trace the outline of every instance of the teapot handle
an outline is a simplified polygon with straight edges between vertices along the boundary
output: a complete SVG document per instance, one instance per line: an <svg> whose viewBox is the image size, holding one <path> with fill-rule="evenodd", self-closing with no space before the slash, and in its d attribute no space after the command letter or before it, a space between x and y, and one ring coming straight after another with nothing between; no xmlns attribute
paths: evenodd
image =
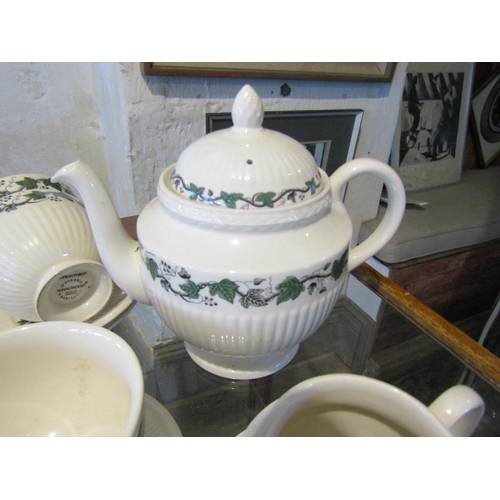
<svg viewBox="0 0 500 500"><path fill-rule="evenodd" d="M485 404L482 398L470 387L463 385L456 385L443 392L435 401L428 406L429 411L435 415L438 419L449 431L454 437L468 437L473 433L480 421L485 411Z"/></svg>
<svg viewBox="0 0 500 500"><path fill-rule="evenodd" d="M387 189L388 195L388 205L386 213L380 224L371 236L350 251L348 266L349 272L374 255L387 244L397 230L403 217L406 204L405 188L400 178L392 168L378 160L362 158L350 161L336 170L330 178L333 198L333 206L345 214L346 210L342 200L342 193L347 182L362 174L373 174L382 178Z"/></svg>

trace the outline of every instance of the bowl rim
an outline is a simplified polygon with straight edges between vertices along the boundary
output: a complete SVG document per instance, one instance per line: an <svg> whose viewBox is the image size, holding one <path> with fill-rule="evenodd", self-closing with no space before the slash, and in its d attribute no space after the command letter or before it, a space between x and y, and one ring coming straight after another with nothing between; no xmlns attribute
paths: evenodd
<svg viewBox="0 0 500 500"><path fill-rule="evenodd" d="M126 378L131 382L130 388L131 396L130 413L123 431L122 436L134 436L138 433L143 415L144 395L144 378L139 359L129 344L119 336L110 330L93 324L74 321L45 321L47 322L32 323L7 329L0 332L0 346L9 337L34 334L38 335L42 334L46 337L64 339L63 345L70 347L72 345L68 334L94 339L89 341L96 346L102 347L104 342L108 342L116 347L121 356L127 363L127 372L131 376ZM101 360L106 360L106 356L102 355L102 351L91 349Z"/></svg>

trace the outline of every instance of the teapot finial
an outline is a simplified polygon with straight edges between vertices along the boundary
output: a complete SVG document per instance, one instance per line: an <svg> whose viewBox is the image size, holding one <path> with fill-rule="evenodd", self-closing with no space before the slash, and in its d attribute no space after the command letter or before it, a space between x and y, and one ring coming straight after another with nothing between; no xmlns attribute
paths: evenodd
<svg viewBox="0 0 500 500"><path fill-rule="evenodd" d="M245 85L236 96L232 109L232 119L235 127L252 128L258 128L262 126L264 115L264 109L260 98L254 89L249 85Z"/></svg>

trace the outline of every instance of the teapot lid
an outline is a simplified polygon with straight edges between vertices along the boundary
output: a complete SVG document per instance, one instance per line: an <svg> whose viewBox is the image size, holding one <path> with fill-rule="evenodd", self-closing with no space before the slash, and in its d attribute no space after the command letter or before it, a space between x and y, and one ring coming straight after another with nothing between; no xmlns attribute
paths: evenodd
<svg viewBox="0 0 500 500"><path fill-rule="evenodd" d="M299 203L313 196L322 189L322 175L313 157L302 144L288 136L279 132L263 128L264 110L259 96L251 86L245 85L236 96L232 109L233 127L210 133L191 144L180 156L170 179L172 188L181 196L203 203L234 209L252 209L273 208L288 204Z"/></svg>

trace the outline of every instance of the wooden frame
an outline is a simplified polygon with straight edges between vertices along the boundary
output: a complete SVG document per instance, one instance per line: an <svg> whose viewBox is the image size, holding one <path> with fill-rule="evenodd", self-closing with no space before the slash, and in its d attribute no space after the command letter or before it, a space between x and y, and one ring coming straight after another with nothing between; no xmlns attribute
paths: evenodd
<svg viewBox="0 0 500 500"><path fill-rule="evenodd" d="M257 62L142 62L141 67L143 74L148 75L201 77L253 78L276 79L319 80L384 82L391 82L397 63L390 62Z"/></svg>
<svg viewBox="0 0 500 500"><path fill-rule="evenodd" d="M351 110L286 111L276 112L264 112L263 127L283 133L293 138L304 145L314 157L319 167L326 171L329 176L338 168L348 161L353 159L363 116L363 111L358 109ZM231 113L207 113L206 118L206 129L207 133L233 126Z"/></svg>
<svg viewBox="0 0 500 500"><path fill-rule="evenodd" d="M500 70L498 70L473 94L471 109L471 128L475 142L478 160L481 168L487 168L500 154Z"/></svg>
<svg viewBox="0 0 500 500"><path fill-rule="evenodd" d="M362 264L352 271L352 274L366 286L440 345L447 350L468 368L495 389L500 392L500 359L486 349L463 332L388 278L382 275L366 263Z"/></svg>
<svg viewBox="0 0 500 500"><path fill-rule="evenodd" d="M394 149L391 161L394 167L404 182L407 192L416 191L460 182L467 133L473 76L474 63L433 63L409 63L402 99L400 115L394 143Z"/></svg>

